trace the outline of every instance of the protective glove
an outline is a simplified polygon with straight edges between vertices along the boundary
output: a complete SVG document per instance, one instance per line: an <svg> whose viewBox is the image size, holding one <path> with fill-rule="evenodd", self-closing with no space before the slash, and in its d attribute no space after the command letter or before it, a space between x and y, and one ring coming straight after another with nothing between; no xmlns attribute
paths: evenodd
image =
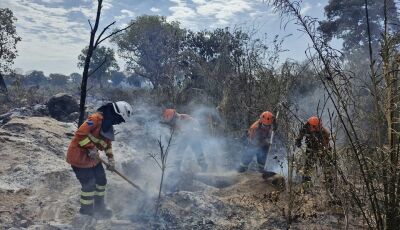
<svg viewBox="0 0 400 230"><path fill-rule="evenodd" d="M113 158L109 158L108 161L107 170L112 171L116 170L115 169L115 160Z"/></svg>
<svg viewBox="0 0 400 230"><path fill-rule="evenodd" d="M301 139L297 139L296 141L296 145L299 149L300 148L302 144Z"/></svg>
<svg viewBox="0 0 400 230"><path fill-rule="evenodd" d="M97 148L91 148L93 149L89 149L88 152L88 156L93 159L97 159L99 157L99 153Z"/></svg>

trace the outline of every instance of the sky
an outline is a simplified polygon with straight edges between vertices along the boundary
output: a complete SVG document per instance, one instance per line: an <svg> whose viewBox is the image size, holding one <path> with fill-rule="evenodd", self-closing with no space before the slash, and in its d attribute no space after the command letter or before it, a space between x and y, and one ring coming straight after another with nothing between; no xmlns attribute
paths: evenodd
<svg viewBox="0 0 400 230"><path fill-rule="evenodd" d="M24 73L34 70L44 71L46 75L53 73L69 74L75 72L81 73L83 71L77 68L77 58L83 48L88 44L90 33L90 27L88 23L88 18L93 23L96 12L97 1L93 0L0 0L0 8L10 8L18 20L16 24L18 35L23 39L17 46L19 55L15 61L14 67ZM292 24L283 26L279 15L262 0L104 0L100 28L101 29L110 23L116 21L115 28L121 28L137 16L145 14L150 15L161 15L166 17L168 21L179 21L182 27L195 31L229 27L234 28L239 27L246 31L256 27L259 35L267 34L271 39L276 35L286 37L282 47L287 51L281 54L281 60L289 59L302 60L306 58L304 52L309 45L309 40L305 35L298 31L298 27ZM323 9L328 0L303 0L301 7L302 14L322 19L324 15ZM124 60L118 59L120 67L124 70ZM113 47L111 43L103 43L108 46Z"/></svg>

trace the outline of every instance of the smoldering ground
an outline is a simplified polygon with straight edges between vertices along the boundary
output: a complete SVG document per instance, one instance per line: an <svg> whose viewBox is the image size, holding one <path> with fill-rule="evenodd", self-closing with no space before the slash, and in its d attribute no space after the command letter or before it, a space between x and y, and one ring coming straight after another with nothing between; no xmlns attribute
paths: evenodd
<svg viewBox="0 0 400 230"><path fill-rule="evenodd" d="M224 121L216 108L199 105L182 108L177 112L190 114L198 123L188 123L179 129L184 131L175 130L172 136L171 146L168 146L168 140L171 135L171 128L160 122L163 108L142 102L137 102L133 104L134 112L132 121L115 127L116 131L116 141L112 144L118 168L144 190L146 194L142 194L121 180L109 189L107 197L108 202L113 209L117 211L117 217L133 219L145 222L153 219L156 208L156 203L161 177L161 170L158 163L151 155L160 160L160 150L158 140L162 143L164 151L168 148L167 166L162 191L162 197L177 191L199 191L208 188L217 188L229 186L234 183L241 157L245 149L244 145L245 137L235 137L228 135L224 126ZM285 169L284 152L278 137L268 158L268 170L280 173L286 173ZM190 139L197 141L202 145L189 145L178 153L180 142ZM204 154L208 168L203 173L197 160L200 153ZM108 176L110 181L116 176ZM178 169L176 162L181 162ZM193 135L192 139L188 135Z"/></svg>

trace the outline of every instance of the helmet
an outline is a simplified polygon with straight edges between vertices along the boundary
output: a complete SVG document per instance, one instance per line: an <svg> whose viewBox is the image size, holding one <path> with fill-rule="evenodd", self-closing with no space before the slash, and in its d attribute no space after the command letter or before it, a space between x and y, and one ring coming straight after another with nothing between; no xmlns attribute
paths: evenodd
<svg viewBox="0 0 400 230"><path fill-rule="evenodd" d="M124 120L125 122L129 120L132 116L133 109L132 108L130 104L124 101L117 101L119 102L112 103L115 113L116 113L121 116Z"/></svg>
<svg viewBox="0 0 400 230"><path fill-rule="evenodd" d="M263 112L260 116L260 122L265 125L271 125L273 123L274 117L272 113L268 111Z"/></svg>
<svg viewBox="0 0 400 230"><path fill-rule="evenodd" d="M174 117L176 113L176 110L174 109L165 109L163 113L163 118L165 122L169 122L172 121L172 120Z"/></svg>
<svg viewBox="0 0 400 230"><path fill-rule="evenodd" d="M313 116L309 118L307 122L311 127L311 131L319 131L321 127L321 123L320 119L316 116Z"/></svg>

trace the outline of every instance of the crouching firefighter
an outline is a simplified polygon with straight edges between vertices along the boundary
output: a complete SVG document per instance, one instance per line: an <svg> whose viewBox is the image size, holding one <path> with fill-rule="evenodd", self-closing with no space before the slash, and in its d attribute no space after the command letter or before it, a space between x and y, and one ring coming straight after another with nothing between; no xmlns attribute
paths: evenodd
<svg viewBox="0 0 400 230"><path fill-rule="evenodd" d="M252 161L254 156L258 157L257 158L257 165L260 172L264 172L264 166L266 162L267 156L269 149L271 143L269 143L272 131L276 131L277 127L276 120L272 112L266 111L260 115L260 118L251 125L247 133L247 147L245 153L242 157L240 166L238 171L242 173L248 170L248 166Z"/></svg>
<svg viewBox="0 0 400 230"><path fill-rule="evenodd" d="M112 216L112 211L106 207L104 199L106 186L107 182L104 168L99 158L99 151L104 151L108 159L109 167L110 172L114 170L115 163L113 155L111 141L114 141L114 131L113 126L127 121L132 115L132 108L127 102L121 101L113 103L109 103L102 106L82 124L76 132L69 146L67 154L67 162L71 165L74 172L81 185L80 202L81 206L79 212L82 214L94 216L100 218L108 218Z"/></svg>
<svg viewBox="0 0 400 230"><path fill-rule="evenodd" d="M325 186L326 185L329 189L332 182L331 175L332 168L331 166L329 151L331 148L329 143L330 141L330 134L328 130L322 126L321 120L315 116L311 116L308 120L299 131L299 134L296 140L296 146L300 148L301 147L303 138L305 137L306 149L304 162L303 169L302 182L311 182L311 174L318 160L323 169Z"/></svg>
<svg viewBox="0 0 400 230"><path fill-rule="evenodd" d="M187 114L182 114L178 113L175 109L165 109L162 115L162 123L167 125L174 129L177 136L177 153L181 156L178 156L174 166L179 170L181 165L182 157L181 157L183 153L189 146L195 154L198 164L203 172L207 171L208 167L204 156L199 125L198 121L193 118Z"/></svg>

